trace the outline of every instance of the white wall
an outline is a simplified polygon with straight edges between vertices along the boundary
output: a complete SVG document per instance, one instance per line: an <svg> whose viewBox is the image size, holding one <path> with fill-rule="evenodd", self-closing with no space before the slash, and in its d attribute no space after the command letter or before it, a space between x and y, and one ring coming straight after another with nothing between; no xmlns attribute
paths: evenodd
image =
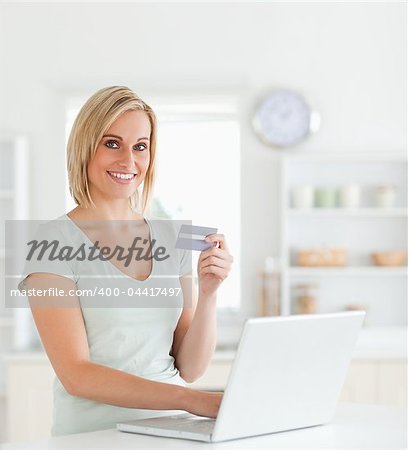
<svg viewBox="0 0 408 450"><path fill-rule="evenodd" d="M238 92L243 109L242 150L242 240L243 297L249 312L255 309L256 282L255 277L266 255L277 255L279 250L277 160L279 153L267 148L257 140L250 127L250 114L255 103L268 88L287 87L301 91L322 114L322 125L319 133L296 150L341 151L405 152L406 143L406 6L403 2L373 3L301 3L181 3L177 4L111 3L72 4L0 3L0 73L1 129L25 133L31 138L31 217L35 219L52 218L64 213L63 97L81 90L90 93L105 85L127 84L147 100L156 93L195 92L202 94L217 92Z"/></svg>

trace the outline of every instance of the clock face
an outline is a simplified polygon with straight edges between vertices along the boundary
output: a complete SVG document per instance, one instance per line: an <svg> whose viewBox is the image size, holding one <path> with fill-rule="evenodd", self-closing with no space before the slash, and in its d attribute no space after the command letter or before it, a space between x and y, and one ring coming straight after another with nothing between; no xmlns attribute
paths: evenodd
<svg viewBox="0 0 408 450"><path fill-rule="evenodd" d="M257 107L254 119L254 124L255 128L262 140L269 144L279 147L288 147L299 143L309 135L311 128L311 118L312 114L309 107L302 96L293 92L284 90L278 90L268 95Z"/></svg>

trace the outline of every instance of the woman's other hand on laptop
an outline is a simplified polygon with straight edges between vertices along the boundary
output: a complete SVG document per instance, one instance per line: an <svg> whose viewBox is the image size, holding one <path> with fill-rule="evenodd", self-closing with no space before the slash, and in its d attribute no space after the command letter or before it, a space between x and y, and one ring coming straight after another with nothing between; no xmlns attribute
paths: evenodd
<svg viewBox="0 0 408 450"><path fill-rule="evenodd" d="M223 393L219 392L207 392L189 389L190 393L190 400L187 405L186 410L191 413L196 415L205 417L216 418L218 413L223 395Z"/></svg>

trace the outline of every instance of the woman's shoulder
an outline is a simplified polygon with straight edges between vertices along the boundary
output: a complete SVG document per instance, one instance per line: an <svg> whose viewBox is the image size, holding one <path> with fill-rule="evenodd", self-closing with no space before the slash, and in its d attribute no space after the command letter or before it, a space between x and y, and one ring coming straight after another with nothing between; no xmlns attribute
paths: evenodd
<svg viewBox="0 0 408 450"><path fill-rule="evenodd" d="M69 245L79 245L84 242L84 237L80 231L65 213L50 220L38 222L31 230L31 240L40 241L45 241L53 244L57 243L58 247L63 247Z"/></svg>
<svg viewBox="0 0 408 450"><path fill-rule="evenodd" d="M60 237L62 229L64 225L64 216L60 216L53 219L47 220L39 220L33 221L29 229L29 234L33 237L40 239L40 238L45 239Z"/></svg>

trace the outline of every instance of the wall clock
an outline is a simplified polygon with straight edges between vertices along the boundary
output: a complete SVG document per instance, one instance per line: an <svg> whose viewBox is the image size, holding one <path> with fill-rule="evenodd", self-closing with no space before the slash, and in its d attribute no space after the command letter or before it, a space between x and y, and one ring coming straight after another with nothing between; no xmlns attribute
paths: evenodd
<svg viewBox="0 0 408 450"><path fill-rule="evenodd" d="M290 90L279 89L272 92L265 96L261 102L256 107L253 122L254 127L257 134L263 142L269 145L282 148L290 147L298 144L306 139L312 132L316 132L319 127L320 121L320 116L316 111L312 111L302 95Z"/></svg>

